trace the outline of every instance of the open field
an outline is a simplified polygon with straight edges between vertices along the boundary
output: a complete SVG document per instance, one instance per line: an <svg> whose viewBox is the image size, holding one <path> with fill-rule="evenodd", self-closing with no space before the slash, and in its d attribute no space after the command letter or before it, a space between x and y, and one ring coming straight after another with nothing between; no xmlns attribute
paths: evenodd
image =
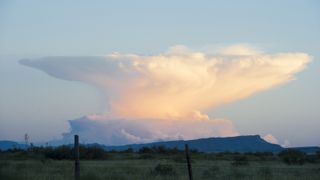
<svg viewBox="0 0 320 180"><path fill-rule="evenodd" d="M240 154L231 154L219 155L215 154L191 153L193 175L195 180L217 179L226 180L230 179L257 180L261 179L306 180L317 180L320 176L320 163L318 162L290 165L284 163L275 155L262 156L258 157L257 156ZM108 157L104 160L82 160L80 165L81 169L81 180L96 180L100 179L121 180L140 180L149 179L184 180L188 179L188 174L183 152L172 155L147 154L131 153L110 153ZM73 174L74 162L71 160L56 160L40 157L29 158L31 157L24 158L20 155L14 157L2 154L0 164L0 179L7 180L66 180L73 179ZM243 157L238 159L234 157Z"/></svg>

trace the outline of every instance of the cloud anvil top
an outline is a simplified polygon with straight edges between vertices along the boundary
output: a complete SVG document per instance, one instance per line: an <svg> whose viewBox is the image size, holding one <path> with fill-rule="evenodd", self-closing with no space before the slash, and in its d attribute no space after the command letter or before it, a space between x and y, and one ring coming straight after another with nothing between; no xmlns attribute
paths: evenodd
<svg viewBox="0 0 320 180"><path fill-rule="evenodd" d="M238 134L231 121L224 119L210 118L204 111L248 97L254 94L288 82L294 79L294 74L304 69L312 58L306 53L284 53L270 54L259 51L252 47L245 45L236 45L217 50L213 53L207 52L197 52L182 46L177 46L162 54L145 56L133 54L124 54L116 53L105 56L94 56L72 57L55 56L42 58L34 60L20 60L21 64L39 69L57 78L68 80L85 82L97 88L105 95L108 115L93 115L85 117L79 120L71 121L72 132L90 134L85 137L100 139L100 143L112 144L153 141L159 139L188 139L213 136L229 136ZM108 136L117 137L117 142L104 136L103 132L108 132ZM87 124L82 128L77 128L80 124ZM101 132L99 135L90 131Z"/></svg>

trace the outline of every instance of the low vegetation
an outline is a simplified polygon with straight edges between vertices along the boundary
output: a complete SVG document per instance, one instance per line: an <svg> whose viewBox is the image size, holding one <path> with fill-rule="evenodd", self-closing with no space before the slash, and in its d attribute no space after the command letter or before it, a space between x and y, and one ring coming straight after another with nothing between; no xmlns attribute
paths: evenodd
<svg viewBox="0 0 320 180"><path fill-rule="evenodd" d="M316 154L307 154L294 150L286 150L278 154L274 154L269 152L263 153L234 153L230 152L216 153L204 153L193 151L190 153L194 179L204 180L215 179L221 180L238 179L252 179L259 180L276 179L295 180L306 179L308 180L319 179L320 175L320 152ZM177 148L170 149L163 147L145 147L136 152L132 149L128 149L123 151L106 151L98 147L90 147L80 146L80 158L81 180L98 180L102 179L119 180L140 180L149 179L184 180L188 179L188 175L185 157L185 153ZM61 146L56 148L48 147L33 147L27 150L22 150L16 149L4 151L0 151L0 179L9 180L66 180L73 179L73 149L69 146Z"/></svg>

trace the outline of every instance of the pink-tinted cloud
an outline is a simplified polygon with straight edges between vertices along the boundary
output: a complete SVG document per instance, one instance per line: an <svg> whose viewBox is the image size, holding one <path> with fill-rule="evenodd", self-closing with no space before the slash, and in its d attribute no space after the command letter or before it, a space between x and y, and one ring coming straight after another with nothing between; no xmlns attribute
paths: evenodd
<svg viewBox="0 0 320 180"><path fill-rule="evenodd" d="M106 109L107 114L97 118L104 122L108 122L112 119L127 119L121 122L134 122L147 129L152 129L153 134L150 139L161 138L166 136L175 137L181 135L185 138L230 135L237 134L230 121L213 119L204 114L206 110L242 99L257 93L285 83L294 79L294 74L305 68L311 57L304 53L285 53L269 54L245 45L236 45L217 50L213 53L197 52L182 46L173 47L167 52L161 54L144 56L135 54L125 54L115 53L107 56L77 57L49 57L36 60L21 60L22 64L42 70L55 77L63 79L81 81L95 86L105 95ZM118 133L125 135L133 141L141 139L148 140L142 136L137 136L126 129L120 129Z"/></svg>
<svg viewBox="0 0 320 180"><path fill-rule="evenodd" d="M270 143L277 144L279 143L277 139L271 134L268 134L264 136L263 139L268 142Z"/></svg>

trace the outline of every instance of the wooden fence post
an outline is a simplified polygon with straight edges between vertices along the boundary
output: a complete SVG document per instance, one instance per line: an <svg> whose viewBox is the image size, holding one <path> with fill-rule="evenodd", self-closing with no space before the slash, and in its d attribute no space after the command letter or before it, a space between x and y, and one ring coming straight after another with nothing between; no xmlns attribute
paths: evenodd
<svg viewBox="0 0 320 180"><path fill-rule="evenodd" d="M188 169L189 180L193 180L192 169L190 161L189 150L188 144L185 144L185 150L187 163Z"/></svg>
<svg viewBox="0 0 320 180"><path fill-rule="evenodd" d="M74 147L75 163L75 167L74 171L75 169L74 174L75 180L80 180L80 171L79 156L79 137L80 136L76 135L74 137Z"/></svg>

